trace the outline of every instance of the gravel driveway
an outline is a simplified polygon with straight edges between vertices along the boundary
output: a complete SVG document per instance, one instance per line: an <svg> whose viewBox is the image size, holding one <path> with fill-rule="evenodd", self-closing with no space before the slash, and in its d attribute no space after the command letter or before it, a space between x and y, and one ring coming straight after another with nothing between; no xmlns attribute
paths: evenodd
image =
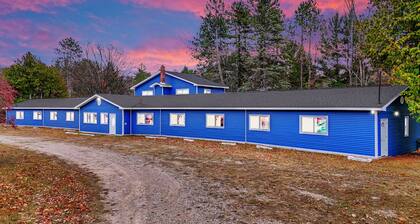
<svg viewBox="0 0 420 224"><path fill-rule="evenodd" d="M18 146L22 148L52 155L73 163L94 173L99 177L104 190L103 195L105 202L105 210L108 211L104 218L106 223L215 223L217 218L211 204L204 198L193 195L193 183L183 183L179 178L152 164L147 162L145 159L135 155L127 155L106 150L102 150L78 146L74 144L48 140L37 138L10 136L0 136L0 143ZM209 208L203 208L203 200Z"/></svg>

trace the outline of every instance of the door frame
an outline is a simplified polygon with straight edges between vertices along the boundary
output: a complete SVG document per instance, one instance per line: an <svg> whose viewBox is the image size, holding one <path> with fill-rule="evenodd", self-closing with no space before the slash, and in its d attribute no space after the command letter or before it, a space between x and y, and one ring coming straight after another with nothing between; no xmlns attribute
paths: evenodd
<svg viewBox="0 0 420 224"><path fill-rule="evenodd" d="M380 134L381 156L388 156L389 154L389 123L388 118L381 118L380 121ZM384 130L386 130L386 136L384 136ZM383 122L385 122L384 125L387 125L383 127ZM383 142L386 142L386 145L383 144Z"/></svg>
<svg viewBox="0 0 420 224"><path fill-rule="evenodd" d="M116 113L109 113L109 134L114 135L116 135L116 129L117 125L116 118ZM112 129L111 128L112 125L115 127ZM112 122L113 120L114 122ZM111 123L115 123L113 124Z"/></svg>

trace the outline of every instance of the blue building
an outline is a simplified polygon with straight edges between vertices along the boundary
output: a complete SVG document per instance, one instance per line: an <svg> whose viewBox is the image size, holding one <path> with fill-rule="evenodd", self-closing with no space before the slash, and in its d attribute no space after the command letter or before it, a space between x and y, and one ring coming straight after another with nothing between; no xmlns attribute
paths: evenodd
<svg viewBox="0 0 420 224"><path fill-rule="evenodd" d="M348 88L239 93L205 94L173 95L173 89L169 90L167 95L149 96L138 96L98 94L88 98L68 99L49 99L31 100L17 104L7 111L8 122L14 122L19 126L30 126L77 129L81 132L117 135L150 135L258 144L299 150L348 155L364 156L374 158L399 155L415 150L415 140L420 137L420 124L410 117L404 97L400 95L407 88L402 86L381 87L381 98L378 102L378 87ZM155 78L151 78L133 88L137 91L151 86ZM178 85L168 79L163 83L173 86ZM154 86L154 92L158 88Z"/></svg>
<svg viewBox="0 0 420 224"><path fill-rule="evenodd" d="M153 75L141 82L130 88L133 90L135 96L148 96L171 95L178 95L201 94L211 94L224 93L229 87L211 81L203 78L199 76L191 74L186 74L175 72L169 72L165 71L165 67L162 66L159 73Z"/></svg>

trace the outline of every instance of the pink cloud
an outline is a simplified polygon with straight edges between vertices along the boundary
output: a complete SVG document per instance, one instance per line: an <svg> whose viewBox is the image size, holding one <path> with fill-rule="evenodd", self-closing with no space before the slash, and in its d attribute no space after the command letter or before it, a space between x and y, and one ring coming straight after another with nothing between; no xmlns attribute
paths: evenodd
<svg viewBox="0 0 420 224"><path fill-rule="evenodd" d="M155 39L144 43L139 47L135 49L127 51L127 57L132 64L138 65L141 63L145 64L149 71L157 71L162 64L166 66L168 70L178 70L185 66L191 67L195 67L197 63L191 56L190 50L186 44L182 39L168 38L164 38L160 39Z"/></svg>
<svg viewBox="0 0 420 224"><path fill-rule="evenodd" d="M204 16L206 0L157 0L120 0L121 2L128 3L132 3L144 6L145 7L162 9L174 11L185 12L189 12L194 14L198 16ZM344 0L318 0L318 6L322 11L327 10L334 10L338 11L342 13L346 11L346 6ZM287 17L289 17L293 15L298 6L303 0L280 0L280 5L284 12ZM368 4L368 0L355 0L357 12L361 12L366 9ZM229 7L234 0L226 0L226 7Z"/></svg>
<svg viewBox="0 0 420 224"><path fill-rule="evenodd" d="M59 7L64 6L75 3L81 2L83 0L0 0L0 14L7 14L19 11L23 11L42 12L46 10L47 8L52 7Z"/></svg>

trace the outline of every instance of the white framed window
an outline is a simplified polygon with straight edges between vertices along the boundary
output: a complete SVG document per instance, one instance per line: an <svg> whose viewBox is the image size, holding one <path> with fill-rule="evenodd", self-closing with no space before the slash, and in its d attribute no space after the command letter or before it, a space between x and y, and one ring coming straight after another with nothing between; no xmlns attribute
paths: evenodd
<svg viewBox="0 0 420 224"><path fill-rule="evenodd" d="M211 94L211 89L209 89L205 88L204 90L204 94Z"/></svg>
<svg viewBox="0 0 420 224"><path fill-rule="evenodd" d="M108 124L108 113L100 113L100 124L104 124L104 125Z"/></svg>
<svg viewBox="0 0 420 224"><path fill-rule="evenodd" d="M185 125L185 113L170 113L170 126L180 126L184 127Z"/></svg>
<svg viewBox="0 0 420 224"><path fill-rule="evenodd" d="M409 128L410 124L410 120L409 116L405 116L404 119L404 137L409 137L410 127Z"/></svg>
<svg viewBox="0 0 420 224"><path fill-rule="evenodd" d="M74 121L74 112L66 112L66 121Z"/></svg>
<svg viewBox="0 0 420 224"><path fill-rule="evenodd" d="M305 134L324 135L328 135L328 116L311 116L301 115L300 118L300 134Z"/></svg>
<svg viewBox="0 0 420 224"><path fill-rule="evenodd" d="M50 114L50 120L55 120L53 121L57 120L58 116L57 112L55 111L51 111Z"/></svg>
<svg viewBox="0 0 420 224"><path fill-rule="evenodd" d="M206 127L209 128L224 128L224 124L225 122L224 118L224 114L206 114Z"/></svg>
<svg viewBox="0 0 420 224"><path fill-rule="evenodd" d="M24 111L16 111L16 119L19 120L23 120L24 118Z"/></svg>
<svg viewBox="0 0 420 224"><path fill-rule="evenodd" d="M88 124L97 124L97 113L95 112L84 112L83 115L83 123Z"/></svg>
<svg viewBox="0 0 420 224"><path fill-rule="evenodd" d="M153 96L154 94L153 90L146 90L142 91L142 96Z"/></svg>
<svg viewBox="0 0 420 224"><path fill-rule="evenodd" d="M33 120L42 120L42 112L40 111L34 111L33 114Z"/></svg>
<svg viewBox="0 0 420 224"><path fill-rule="evenodd" d="M137 125L153 125L154 119L153 113L137 113Z"/></svg>
<svg viewBox="0 0 420 224"><path fill-rule="evenodd" d="M176 89L176 95L188 95L189 93L189 89L188 88L184 88L182 89Z"/></svg>
<svg viewBox="0 0 420 224"><path fill-rule="evenodd" d="M249 130L265 131L269 131L270 129L270 115L249 115Z"/></svg>

